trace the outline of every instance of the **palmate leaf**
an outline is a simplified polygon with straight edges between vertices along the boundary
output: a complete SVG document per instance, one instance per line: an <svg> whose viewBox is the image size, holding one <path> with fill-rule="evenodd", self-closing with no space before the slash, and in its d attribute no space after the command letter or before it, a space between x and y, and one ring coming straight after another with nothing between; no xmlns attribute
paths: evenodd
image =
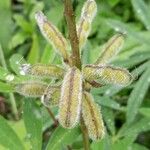
<svg viewBox="0 0 150 150"><path fill-rule="evenodd" d="M129 98L127 106L127 112L126 116L127 118L127 123L129 124L133 122L138 112L138 110L141 104L144 99L144 97L149 87L150 83L150 68L148 68L142 75L136 84L135 87L132 92Z"/></svg>

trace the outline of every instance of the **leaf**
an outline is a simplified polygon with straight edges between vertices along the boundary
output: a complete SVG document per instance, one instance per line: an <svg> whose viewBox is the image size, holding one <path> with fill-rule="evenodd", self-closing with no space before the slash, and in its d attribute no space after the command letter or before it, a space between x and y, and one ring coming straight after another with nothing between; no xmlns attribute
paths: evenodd
<svg viewBox="0 0 150 150"><path fill-rule="evenodd" d="M14 90L12 86L6 83L2 82L0 82L0 92L9 93L9 92L13 92Z"/></svg>
<svg viewBox="0 0 150 150"><path fill-rule="evenodd" d="M121 22L117 20L109 19L106 20L106 21L109 26L118 32L125 33L135 39L140 43L143 44L144 43L149 45L149 43L148 39L138 33L136 33L138 32L133 29L135 28L132 28L126 24Z"/></svg>
<svg viewBox="0 0 150 150"><path fill-rule="evenodd" d="M48 142L48 144L46 148L46 150L60 150L60 148L69 144L70 144L75 141L76 137L77 139L80 134L80 130L79 127L76 127L72 129L65 129L59 126L58 128L57 126L57 128L52 135L52 136Z"/></svg>
<svg viewBox="0 0 150 150"><path fill-rule="evenodd" d="M28 35L23 32L17 32L12 38L10 42L9 43L9 48L12 49L24 43L25 41L28 37Z"/></svg>
<svg viewBox="0 0 150 150"><path fill-rule="evenodd" d="M9 126L4 118L0 116L0 144L7 148L7 149L16 150L23 150L25 149L19 138L10 126Z"/></svg>
<svg viewBox="0 0 150 150"><path fill-rule="evenodd" d="M140 113L145 116L150 118L150 108L146 108L145 106L145 108L143 107L139 109L139 113Z"/></svg>
<svg viewBox="0 0 150 150"><path fill-rule="evenodd" d="M149 7L148 9L146 2L145 4L144 0L133 0L131 1L135 11L137 14L139 18L143 23L147 29L148 30L150 30L150 18Z"/></svg>
<svg viewBox="0 0 150 150"><path fill-rule="evenodd" d="M7 47L8 45L8 41L10 40L13 29L13 23L11 17L11 0L8 0L4 1L0 1L0 28L1 26L0 31L0 43L1 43L3 48L5 49L9 47Z"/></svg>
<svg viewBox="0 0 150 150"><path fill-rule="evenodd" d="M45 64L49 64L53 63L56 53L55 52L52 48L51 46L47 45L46 46L42 55L41 59L41 63Z"/></svg>
<svg viewBox="0 0 150 150"><path fill-rule="evenodd" d="M104 97L100 96L94 95L94 99L95 99L98 104L99 102L99 104L104 106L107 107L117 110L121 110L120 104L115 101L111 99L107 96L102 96Z"/></svg>
<svg viewBox="0 0 150 150"><path fill-rule="evenodd" d="M13 71L18 75L20 75L20 68L22 64L26 64L26 62L23 57L23 56L19 54L16 54L12 55L12 56L9 61L10 61L10 65Z"/></svg>
<svg viewBox="0 0 150 150"><path fill-rule="evenodd" d="M26 98L24 105L23 112L24 110L24 121L28 136L30 139L30 140L32 147L33 150L41 150L42 144L42 120L41 115L39 111L39 108L37 108L34 102L34 101L27 99Z"/></svg>
<svg viewBox="0 0 150 150"><path fill-rule="evenodd" d="M150 129L150 119L148 118L144 118L140 119L132 124L131 125L125 124L124 125L119 131L117 137L120 138L127 138L128 142L131 143L135 140L139 133L149 131Z"/></svg>
<svg viewBox="0 0 150 150"><path fill-rule="evenodd" d="M33 29L32 31L32 24L31 26L30 22L26 21L24 17L22 16L24 15L14 15L14 20L15 18L16 23L20 28L21 26L21 29L27 33L32 33Z"/></svg>
<svg viewBox="0 0 150 150"><path fill-rule="evenodd" d="M135 87L130 95L127 106L127 115L126 113L127 123L129 124L133 122L138 112L138 110L142 102L147 91L149 87L150 81L150 68L148 68L142 75L140 78L137 82L135 86Z"/></svg>
<svg viewBox="0 0 150 150"><path fill-rule="evenodd" d="M0 67L0 80L6 80L6 76L9 74L8 70L7 70L2 67Z"/></svg>
<svg viewBox="0 0 150 150"><path fill-rule="evenodd" d="M32 44L30 51L28 55L28 62L32 64L37 63L39 58L39 54L40 56L39 51L39 42L38 38L36 34L35 33L32 37L32 41L33 39Z"/></svg>
<svg viewBox="0 0 150 150"><path fill-rule="evenodd" d="M113 136L114 135L115 135L116 130L115 127L115 116L112 109L106 107L102 107L102 112L103 118L105 121L106 125Z"/></svg>

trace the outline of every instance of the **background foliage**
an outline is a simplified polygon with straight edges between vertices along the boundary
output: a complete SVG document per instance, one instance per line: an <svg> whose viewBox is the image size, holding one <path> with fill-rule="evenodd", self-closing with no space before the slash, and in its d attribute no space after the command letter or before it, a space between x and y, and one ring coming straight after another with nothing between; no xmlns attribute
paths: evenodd
<svg viewBox="0 0 150 150"><path fill-rule="evenodd" d="M67 144L73 149L83 149L81 132L79 127L71 130L67 130L60 127L54 128L52 125L53 123L48 113L41 103L39 99L30 99L24 98L14 93L12 88L9 83L6 82L6 75L12 73L16 74L14 81L19 82L29 77L22 78L19 74L19 65L25 62L22 56L26 59L27 62L33 64L39 62L46 64L51 63L60 64L61 62L59 56L53 51L51 46L47 43L41 35L34 19L34 15L37 10L43 10L50 20L67 36L66 23L63 14L63 4L61 0L47 0L43 1L37 0L7 0L3 1L0 1L0 41L1 45L0 52L0 62L1 60L0 72L0 149L22 150L24 149L28 150L32 148L34 150L49 149L65 149ZM101 45L107 41L111 36L117 32L122 32L127 35L125 44L121 52L113 62L113 64L127 68L132 72L135 77L134 82L129 86L123 89L117 87L105 86L101 88L91 90L97 102L102 108L103 117L107 131L105 138L98 142L91 142L91 149L94 150L129 150L146 150L150 149L150 94L149 90L150 80L150 22L150 0L97 0L98 8L98 13L95 19L92 27L92 31L90 35L86 46L83 52L83 61L85 64L92 63L97 57L101 49ZM77 19L79 17L84 0L83 1L75 0L73 1ZM19 119L14 117L16 113L18 110ZM55 107L52 112L57 113L57 109ZM2 53L2 49L5 57L4 60ZM17 110L15 110L15 103L17 106ZM19 64L15 63L19 60Z"/></svg>

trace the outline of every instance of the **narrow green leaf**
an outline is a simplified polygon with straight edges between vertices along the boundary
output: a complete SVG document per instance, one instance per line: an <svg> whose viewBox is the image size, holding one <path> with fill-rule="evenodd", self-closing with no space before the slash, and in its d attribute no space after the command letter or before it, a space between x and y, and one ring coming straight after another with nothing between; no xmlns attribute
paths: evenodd
<svg viewBox="0 0 150 150"><path fill-rule="evenodd" d="M23 16L24 15L14 15L14 19L15 19L17 25L21 27L22 30L28 33L32 33L32 26L29 21L28 23Z"/></svg>
<svg viewBox="0 0 150 150"><path fill-rule="evenodd" d="M39 51L39 43L38 38L36 34L35 33L32 37L32 41L33 39L32 44L28 57L28 62L32 64L37 63L39 58L39 54L40 56Z"/></svg>
<svg viewBox="0 0 150 150"><path fill-rule="evenodd" d="M0 82L0 92L9 93L9 92L13 92L14 90L12 86L6 83L2 82Z"/></svg>
<svg viewBox="0 0 150 150"><path fill-rule="evenodd" d="M108 107L113 109L120 110L121 110L120 104L106 96L100 97L102 96L94 95L94 98L98 104Z"/></svg>
<svg viewBox="0 0 150 150"><path fill-rule="evenodd" d="M27 99L25 101L24 107L23 111L24 109L24 121L28 136L30 137L30 141L32 146L32 150L41 150L42 144L42 122L41 115L38 108L36 106L34 102L34 101Z"/></svg>
<svg viewBox="0 0 150 150"><path fill-rule="evenodd" d="M144 118L140 119L132 124L133 125L124 124L124 125L119 131L117 137L121 138L124 137L129 137L128 142L132 143L136 138L137 137L139 133L149 131L150 129L150 119L148 118Z"/></svg>
<svg viewBox="0 0 150 150"><path fill-rule="evenodd" d="M4 118L0 116L0 144L8 149L13 150L23 150L25 149L19 138L10 126L9 126Z"/></svg>
<svg viewBox="0 0 150 150"><path fill-rule="evenodd" d="M16 74L20 75L20 68L22 64L26 64L26 62L23 57L24 56L22 56L19 54L15 54L10 58L9 62L10 60L10 65L12 69Z"/></svg>
<svg viewBox="0 0 150 150"><path fill-rule="evenodd" d="M54 59L56 55L55 51L53 50L51 46L48 45L50 44L46 45L45 49L44 50L43 54L41 58L41 63L47 64L52 63L53 63Z"/></svg>
<svg viewBox="0 0 150 150"><path fill-rule="evenodd" d="M132 4L134 8L134 9L137 14L139 18L143 23L148 30L150 30L150 18L149 7L148 9L146 2L145 4L144 0L132 0Z"/></svg>
<svg viewBox="0 0 150 150"><path fill-rule="evenodd" d="M114 125L115 122L114 121L115 117L112 109L106 107L102 107L102 110L103 118L105 121L106 125L113 136L114 135L115 135L116 130L115 127L115 123Z"/></svg>
<svg viewBox="0 0 150 150"><path fill-rule="evenodd" d="M129 124L133 122L138 112L138 108L139 108L142 102L147 91L149 87L150 81L150 68L146 70L140 78L136 84L135 87L132 92L129 98L127 106L127 113L126 115L127 119L127 123Z"/></svg>
<svg viewBox="0 0 150 150"><path fill-rule="evenodd" d="M19 45L23 44L28 37L30 35L25 34L27 33L21 32L17 32L12 38L10 42L9 43L9 48L12 49L18 46Z"/></svg>
<svg viewBox="0 0 150 150"><path fill-rule="evenodd" d="M143 36L139 34L136 30L133 29L135 28L133 28L128 25L117 20L110 19L106 19L108 20L106 21L109 26L115 30L122 33L125 33L138 41L138 42L143 44L144 43L149 45L149 40Z"/></svg>
<svg viewBox="0 0 150 150"><path fill-rule="evenodd" d="M75 141L75 140L80 134L80 132L79 127L76 127L72 129L65 129L59 126L54 132L48 143L47 148L46 146L46 150L60 150L60 148L67 145L68 144L70 144Z"/></svg>
<svg viewBox="0 0 150 150"><path fill-rule="evenodd" d="M6 76L9 74L8 70L7 70L2 67L0 67L0 80L6 80Z"/></svg>
<svg viewBox="0 0 150 150"><path fill-rule="evenodd" d="M139 112L143 115L150 118L150 108L146 108L145 106L145 108L143 107L139 109Z"/></svg>

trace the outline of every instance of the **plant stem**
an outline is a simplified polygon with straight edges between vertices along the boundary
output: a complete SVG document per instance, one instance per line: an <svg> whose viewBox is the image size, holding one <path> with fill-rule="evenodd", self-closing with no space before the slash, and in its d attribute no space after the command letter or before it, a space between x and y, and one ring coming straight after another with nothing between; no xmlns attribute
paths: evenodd
<svg viewBox="0 0 150 150"><path fill-rule="evenodd" d="M79 48L79 43L77 35L75 19L74 11L73 10L72 1L70 0L64 0L65 10L65 17L67 22L69 33L69 37L71 45L72 51L72 64L70 65L78 67L81 71L81 62ZM83 136L83 140L84 148L85 150L89 150L89 141L87 129L86 127L83 119L81 115L80 125L81 123L81 129Z"/></svg>
<svg viewBox="0 0 150 150"><path fill-rule="evenodd" d="M64 0L65 10L64 12L68 27L69 33L69 37L71 45L72 51L72 65L78 67L80 70L81 68L81 63L80 56L79 47L79 43L77 35L76 28L75 17L72 4L71 0Z"/></svg>
<svg viewBox="0 0 150 150"><path fill-rule="evenodd" d="M56 127L57 125L58 127L58 122L55 117L53 113L50 108L46 107L49 114L53 121L54 121Z"/></svg>
<svg viewBox="0 0 150 150"><path fill-rule="evenodd" d="M89 142L89 138L87 129L84 122L82 115L81 117L80 124L83 138L83 145L85 150L90 150Z"/></svg>
<svg viewBox="0 0 150 150"><path fill-rule="evenodd" d="M12 111L14 115L16 120L18 120L19 119L17 107L14 95L15 94L11 93L9 94L10 100L10 102L12 107ZM7 67L6 61L5 60L3 51L1 45L0 46L0 57L1 63L4 69L7 70L8 70Z"/></svg>

